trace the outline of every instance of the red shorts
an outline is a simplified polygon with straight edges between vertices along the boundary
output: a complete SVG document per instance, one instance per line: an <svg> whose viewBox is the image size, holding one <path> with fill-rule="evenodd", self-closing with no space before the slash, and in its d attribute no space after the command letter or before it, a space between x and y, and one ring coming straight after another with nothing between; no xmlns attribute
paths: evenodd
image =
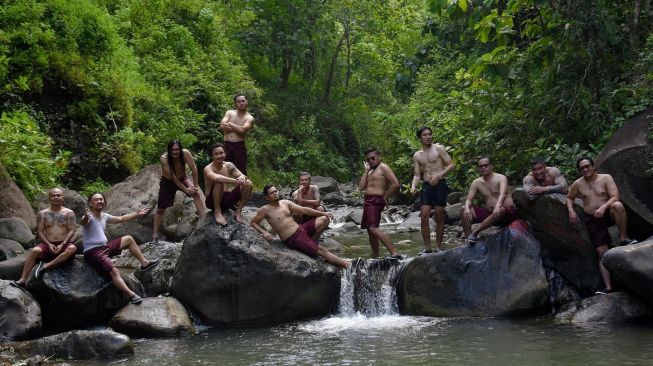
<svg viewBox="0 0 653 366"><path fill-rule="evenodd" d="M158 208L163 209L167 208L173 205L175 196L176 193L179 189L173 181L164 177L161 177L159 185L160 185L158 200ZM178 178L187 188L195 187L193 181L190 177L184 175Z"/></svg>
<svg viewBox="0 0 653 366"><path fill-rule="evenodd" d="M313 218L305 223L301 224L296 232L290 237L283 242L290 248L306 254L310 256L314 256L318 253L319 245L312 237L316 231L315 224L317 219Z"/></svg>
<svg viewBox="0 0 653 366"><path fill-rule="evenodd" d="M223 212L234 207L241 199L240 186L238 186L231 191L223 192L220 204L221 211ZM205 204L208 209L213 210L215 209L213 197L213 190L210 191L205 200Z"/></svg>
<svg viewBox="0 0 653 366"><path fill-rule="evenodd" d="M382 212L385 206L385 202L383 196L377 195L366 195L364 201L364 206L363 213L361 221L361 228L364 229L368 228L379 227Z"/></svg>
<svg viewBox="0 0 653 366"><path fill-rule="evenodd" d="M118 237L103 246L91 249L84 253L84 259L89 264L102 276L108 279L110 278L110 272L115 268L110 258L114 256L119 255L122 251L120 247L122 237Z"/></svg>
<svg viewBox="0 0 653 366"><path fill-rule="evenodd" d="M50 249L48 245L44 243L39 243L36 247L41 248L42 252L38 258L46 262L50 262L65 251L69 246L73 246L76 245L72 242L68 242L63 245L61 249L58 253L53 253ZM57 246L63 242L60 241L54 241L50 243Z"/></svg>
<svg viewBox="0 0 653 366"><path fill-rule="evenodd" d="M497 223L498 226L505 226L509 224L513 221L517 219L517 215L518 213L517 208L513 207L504 207L504 213ZM489 209L473 206L474 213L475 217L475 222L479 223L482 222L489 217L493 213Z"/></svg>
<svg viewBox="0 0 653 366"><path fill-rule="evenodd" d="M605 245L609 246L612 242L608 229L611 226L615 225L614 221L611 218L609 208L601 218L597 218L592 215L586 214L584 218L584 222L587 228L588 232L595 247L599 247Z"/></svg>
<svg viewBox="0 0 653 366"><path fill-rule="evenodd" d="M247 155L246 146L244 141L239 141L233 142L225 140L223 144L226 156L225 161L232 162L236 167L242 174L247 175Z"/></svg>

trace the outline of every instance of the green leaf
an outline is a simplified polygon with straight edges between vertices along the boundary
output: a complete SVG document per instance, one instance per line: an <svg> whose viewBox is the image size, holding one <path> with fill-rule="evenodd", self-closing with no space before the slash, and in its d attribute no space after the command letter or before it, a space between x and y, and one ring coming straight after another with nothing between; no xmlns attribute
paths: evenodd
<svg viewBox="0 0 653 366"><path fill-rule="evenodd" d="M458 0L458 7L465 13L467 13L468 7L468 5L467 0Z"/></svg>

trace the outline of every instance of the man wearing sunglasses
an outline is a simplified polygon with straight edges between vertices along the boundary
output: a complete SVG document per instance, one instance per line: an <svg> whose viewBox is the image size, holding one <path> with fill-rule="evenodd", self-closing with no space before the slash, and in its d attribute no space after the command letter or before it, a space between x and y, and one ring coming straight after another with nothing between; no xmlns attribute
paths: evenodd
<svg viewBox="0 0 653 366"><path fill-rule="evenodd" d="M504 226L509 224L517 218L517 210L509 193L507 176L493 172L493 166L489 157L483 157L477 161L480 177L474 180L471 185L463 208L461 214L461 222L467 242L471 245L475 244L478 239L478 233L487 228L494 225ZM472 206L472 202L477 193L481 194L485 200L486 208ZM480 224L475 230L471 231L471 224L475 222Z"/></svg>

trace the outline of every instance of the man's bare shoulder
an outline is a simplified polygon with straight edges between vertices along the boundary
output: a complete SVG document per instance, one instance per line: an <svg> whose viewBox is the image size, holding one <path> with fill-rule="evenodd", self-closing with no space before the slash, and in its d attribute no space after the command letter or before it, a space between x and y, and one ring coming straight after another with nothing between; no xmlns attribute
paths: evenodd
<svg viewBox="0 0 653 366"><path fill-rule="evenodd" d="M535 178L533 177L532 172L529 172L523 179L523 183L533 183L535 182Z"/></svg>
<svg viewBox="0 0 653 366"><path fill-rule="evenodd" d="M557 176L562 175L561 171L556 167L547 167L547 170L549 174L553 176Z"/></svg>
<svg viewBox="0 0 653 366"><path fill-rule="evenodd" d="M319 191L319 187L316 185L315 184L311 184L310 187L312 191L313 189L314 193L315 191Z"/></svg>

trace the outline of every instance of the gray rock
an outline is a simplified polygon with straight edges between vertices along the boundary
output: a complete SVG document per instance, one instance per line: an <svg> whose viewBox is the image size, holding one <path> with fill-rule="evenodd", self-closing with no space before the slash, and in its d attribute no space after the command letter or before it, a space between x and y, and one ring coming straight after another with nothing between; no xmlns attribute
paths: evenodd
<svg viewBox="0 0 653 366"><path fill-rule="evenodd" d="M17 280L20 278L27 254L26 252L17 256L0 262L0 279L9 280Z"/></svg>
<svg viewBox="0 0 653 366"><path fill-rule="evenodd" d="M339 187L339 183L334 179L330 177L314 176L311 179L311 183L317 185L320 190L321 194L326 194L338 191Z"/></svg>
<svg viewBox="0 0 653 366"><path fill-rule="evenodd" d="M280 242L268 243L248 225L236 223L229 214L227 226L220 226L213 220L206 218L202 219L195 230L186 240L173 277L172 295L191 307L203 323L211 325L252 325L284 322L326 315L333 310L339 293L340 279L340 270L318 258L314 259L296 251L288 249Z"/></svg>
<svg viewBox="0 0 653 366"><path fill-rule="evenodd" d="M516 189L513 193L513 199L519 210L519 215L529 221L534 235L540 241L544 265L548 267L555 269L566 281L584 296L592 294L603 285L598 268L597 255L586 228L582 221L584 214L581 208L575 207L581 221L578 225L572 225L569 221L565 195L558 194L543 195L531 201L522 189Z"/></svg>
<svg viewBox="0 0 653 366"><path fill-rule="evenodd" d="M160 165L150 165L137 174L129 177L123 182L111 187L105 194L107 201L107 207L105 211L113 215L121 215L136 212L141 204L152 208L147 216L122 224L107 225L105 233L109 239L126 235L132 235L138 243L149 242L152 238L153 222L158 200L159 184L161 174ZM165 239L171 241L181 241L192 231L197 220L196 209L192 198L186 196L181 192L177 192L173 206L168 208L165 213L160 230L160 239ZM205 198L201 192L202 202Z"/></svg>
<svg viewBox="0 0 653 366"><path fill-rule="evenodd" d="M346 204L346 201L341 192L332 192L326 194L321 197L321 199L324 204L337 205L341 205Z"/></svg>
<svg viewBox="0 0 653 366"><path fill-rule="evenodd" d="M461 220L460 219L460 215L462 207L463 209L464 204L459 202L457 203L451 204L445 207L445 214L449 222L453 222Z"/></svg>
<svg viewBox="0 0 653 366"><path fill-rule="evenodd" d="M145 298L141 304L137 305L128 305L121 309L111 320L109 324L112 328L119 332L132 336L158 337L161 336L174 336L184 333L195 334L195 329L188 313L181 303L172 297L154 297L152 298Z"/></svg>
<svg viewBox="0 0 653 366"><path fill-rule="evenodd" d="M7 341L29 339L40 335L42 327L41 309L39 305L29 292L10 285L10 281L0 280L0 309L2 309L0 316L0 341Z"/></svg>
<svg viewBox="0 0 653 366"><path fill-rule="evenodd" d="M600 172L610 174L613 178L619 190L620 199L628 209L628 230L629 234L641 240L651 235L653 231L653 176L647 173L653 161L653 142L650 137L650 130L653 119L653 108L649 108L626 122L621 128L616 131L604 146L602 151L596 159L596 166Z"/></svg>
<svg viewBox="0 0 653 366"><path fill-rule="evenodd" d="M347 182L349 183L344 183L339 185L338 190L342 193L346 195L350 194L357 191L358 189L358 185L352 182Z"/></svg>
<svg viewBox="0 0 653 366"><path fill-rule="evenodd" d="M547 299L548 289L547 282L541 260L539 244L529 232L526 224L522 220L517 220L496 234L481 237L475 246L463 246L434 254L417 257L404 266L397 283L397 290L399 309L402 314L434 316L510 316L544 312L550 307Z"/></svg>
<svg viewBox="0 0 653 366"><path fill-rule="evenodd" d="M108 320L119 309L129 302L127 297L113 285L111 281L100 276L90 265L86 264L81 256L77 256L70 262L54 269L43 272L42 278L37 279L32 276L28 278L26 285L28 289L38 300L42 306L44 323L47 327L59 327L65 329L70 329L81 325L100 324ZM123 274L123 278L128 286L134 291L142 295L142 287L130 277Z"/></svg>
<svg viewBox="0 0 653 366"><path fill-rule="evenodd" d="M417 231L421 230L421 221L420 212L416 211L411 213L402 223L397 226L397 230L402 230L409 229L407 230ZM431 230L435 230L436 227L434 219L431 217L429 220L429 225Z"/></svg>
<svg viewBox="0 0 653 366"><path fill-rule="evenodd" d="M603 264L609 270L611 277L630 290L634 294L651 305L653 305L653 239L642 243L614 248L607 251L603 258Z"/></svg>
<svg viewBox="0 0 653 366"><path fill-rule="evenodd" d="M76 330L29 341L11 344L17 352L24 356L48 355L50 357L65 359L85 360L88 359L109 359L120 358L134 354L133 343L131 339L127 336L110 330Z"/></svg>
<svg viewBox="0 0 653 366"><path fill-rule="evenodd" d="M651 317L652 313L650 309L640 300L624 292L616 292L603 295L598 295L587 298L578 303L574 302L568 304L565 308L555 315L555 319L559 321L577 323L590 323L594 322L611 323L622 323Z"/></svg>
<svg viewBox="0 0 653 366"><path fill-rule="evenodd" d="M346 220L348 222L352 222L356 224L356 225L360 225L361 223L363 212L363 208L355 208L348 216Z"/></svg>
<svg viewBox="0 0 653 366"><path fill-rule="evenodd" d="M25 252L25 250L21 244L16 241L9 239L4 238L0 238L0 261L3 261L7 259L15 257Z"/></svg>
<svg viewBox="0 0 653 366"><path fill-rule="evenodd" d="M320 244L322 246L331 252L335 254L338 254L342 252L342 244L338 241L335 239L331 237L327 237Z"/></svg>
<svg viewBox="0 0 653 366"><path fill-rule="evenodd" d="M88 206L87 202L87 198L83 197L81 194L74 190L62 189L64 196L64 206L72 210L75 214L76 218L79 223L85 211ZM49 208L50 205L47 193L45 192L37 196L36 201L39 211L44 209Z"/></svg>
<svg viewBox="0 0 653 366"><path fill-rule="evenodd" d="M464 203L467 194L463 192L450 192L447 197L447 203L448 205L452 205L458 203Z"/></svg>
<svg viewBox="0 0 653 366"><path fill-rule="evenodd" d="M181 252L182 247L182 243L174 243L160 240L157 244L150 242L141 245L140 248L144 256L148 259L160 258L160 263L156 266L146 271L135 270L134 276L142 285L146 296L156 296L169 292L173 274L177 260ZM125 268L140 269L140 264L137 259L130 254L129 251L124 251L121 255L114 258L114 264L118 267Z"/></svg>
<svg viewBox="0 0 653 366"><path fill-rule="evenodd" d="M36 216L29 201L22 191L8 174L4 165L0 163L0 192L3 192L0 196L0 218L7 218L16 217L22 219L28 226L32 230L36 230L37 223Z"/></svg>
<svg viewBox="0 0 653 366"><path fill-rule="evenodd" d="M0 238L4 238L13 240L19 243L27 250L34 241L35 237L28 225L21 219L17 217L13 217L9 218L0 218Z"/></svg>

